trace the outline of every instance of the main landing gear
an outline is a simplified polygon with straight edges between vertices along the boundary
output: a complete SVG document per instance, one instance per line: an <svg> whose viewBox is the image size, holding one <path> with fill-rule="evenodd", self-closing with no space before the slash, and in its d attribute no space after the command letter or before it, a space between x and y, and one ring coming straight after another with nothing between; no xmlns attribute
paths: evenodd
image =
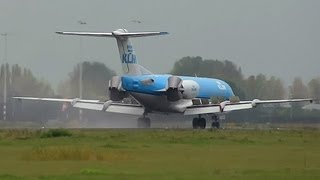
<svg viewBox="0 0 320 180"><path fill-rule="evenodd" d="M205 129L206 125L206 119L201 117L200 114L198 118L194 118L192 124L194 129Z"/></svg>
<svg viewBox="0 0 320 180"><path fill-rule="evenodd" d="M201 116L200 114L199 117L193 119L192 123L193 129L205 129L206 127L206 119L202 117ZM212 117L213 121L211 125L212 128L216 128L218 129L220 128L220 124L219 117L217 115L213 115Z"/></svg>
<svg viewBox="0 0 320 180"><path fill-rule="evenodd" d="M137 124L138 128L150 128L151 126L151 120L148 118L144 116L139 118L138 117Z"/></svg>

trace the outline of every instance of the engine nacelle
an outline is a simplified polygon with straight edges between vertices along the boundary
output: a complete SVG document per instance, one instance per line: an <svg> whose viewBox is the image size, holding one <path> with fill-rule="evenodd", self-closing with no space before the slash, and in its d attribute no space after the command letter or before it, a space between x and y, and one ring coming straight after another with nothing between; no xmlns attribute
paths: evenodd
<svg viewBox="0 0 320 180"><path fill-rule="evenodd" d="M196 82L192 80L183 80L180 78L176 76L170 76L168 80L167 99L170 101L177 101L181 99L192 99L198 96L199 94L199 84Z"/></svg>
<svg viewBox="0 0 320 180"><path fill-rule="evenodd" d="M109 82L109 98L113 101L120 101L125 98L127 94L126 92L121 90L121 77L119 76L113 76Z"/></svg>
<svg viewBox="0 0 320 180"><path fill-rule="evenodd" d="M176 76L170 76L168 79L168 88L166 92L167 96L167 99L170 101L177 101L183 98L182 93L182 79Z"/></svg>
<svg viewBox="0 0 320 180"><path fill-rule="evenodd" d="M199 88L200 88L198 83L192 80L184 80L182 81L183 93L182 92L183 99L192 99L198 96L199 94Z"/></svg>

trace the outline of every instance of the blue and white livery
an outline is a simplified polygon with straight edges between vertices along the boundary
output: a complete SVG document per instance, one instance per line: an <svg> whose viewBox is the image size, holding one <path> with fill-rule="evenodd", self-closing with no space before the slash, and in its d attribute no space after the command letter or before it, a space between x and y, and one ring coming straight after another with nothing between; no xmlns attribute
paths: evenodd
<svg viewBox="0 0 320 180"><path fill-rule="evenodd" d="M312 99L265 100L241 101L234 94L231 87L227 83L222 80L210 78L198 77L179 76L168 74L153 74L140 65L132 44L129 38L164 35L169 34L166 32L129 32L125 29L119 29L109 33L89 32L57 32L58 34L67 35L93 36L98 37L110 37L116 39L123 71L123 76L114 76L109 82L109 96L110 100L103 102L96 100L70 99L39 98L27 97L14 97L18 99L35 100L51 101L70 102L73 107L87 109L126 114L138 115L143 116L138 119L138 127L150 127L150 119L146 117L148 113L180 113L186 115L196 115L192 123L193 128L206 128L206 120L202 115L213 115L214 122L212 123L212 127L220 127L216 114L237 110L253 108L260 104L271 103L297 102L306 101L312 101ZM133 99L133 102L129 103L125 100L129 98ZM217 101L214 101L215 97Z"/></svg>

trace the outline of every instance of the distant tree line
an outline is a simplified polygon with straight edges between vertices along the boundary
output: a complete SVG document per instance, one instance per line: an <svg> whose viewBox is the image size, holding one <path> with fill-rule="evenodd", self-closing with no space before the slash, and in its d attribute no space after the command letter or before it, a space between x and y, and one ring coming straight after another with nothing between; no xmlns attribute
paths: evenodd
<svg viewBox="0 0 320 180"><path fill-rule="evenodd" d="M2 64L0 68L0 106L1 111L0 115L0 119L3 119L4 91L4 85L5 77L4 73L6 72L7 91L7 102L6 119L11 120L13 119L18 120L28 120L39 121L44 118L54 118L56 113L56 103L42 103L40 104L36 102L27 102L23 104L19 103L18 101L10 98L16 96L22 96L45 97L55 97L54 92L49 83L42 79L37 79L33 74L30 69L23 68L16 64L11 66L7 64ZM6 66L6 71L4 70Z"/></svg>
<svg viewBox="0 0 320 180"><path fill-rule="evenodd" d="M4 68L6 65L7 79L7 102L6 119L9 120L37 121L44 124L46 120L60 118L65 119L67 114L68 119L73 118L78 118L78 110L62 103L56 102L22 101L24 102L11 98L17 96L44 97L63 98L75 98L79 97L79 70L80 64L75 66L72 72L70 72L67 79L59 84L56 94L49 83L43 79L39 79L35 77L30 69L23 68L16 64L11 66L2 64L0 68L0 119L3 119L4 91L4 74L5 70ZM115 75L115 72L106 67L103 63L95 62L82 62L83 76L83 98L90 99L101 99L106 100L108 84L108 80Z"/></svg>
<svg viewBox="0 0 320 180"><path fill-rule="evenodd" d="M111 77L117 75L114 71L105 66L105 64L98 62L85 62L77 64L74 68L72 72L70 72L67 79L59 84L58 87L57 93L62 96L70 98L74 98L79 97L79 91L80 65L82 65L82 77L83 99L98 99L102 98L105 99L107 95L108 86L108 82L111 78Z"/></svg>

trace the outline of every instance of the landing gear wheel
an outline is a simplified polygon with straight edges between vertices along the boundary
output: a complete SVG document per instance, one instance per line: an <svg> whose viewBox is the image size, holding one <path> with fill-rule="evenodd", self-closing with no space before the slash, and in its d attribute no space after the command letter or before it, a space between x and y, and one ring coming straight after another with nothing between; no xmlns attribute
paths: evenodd
<svg viewBox="0 0 320 180"><path fill-rule="evenodd" d="M138 117L137 125L138 123L138 128L150 128L151 126L151 120L148 118L144 117L140 117L139 119Z"/></svg>
<svg viewBox="0 0 320 180"><path fill-rule="evenodd" d="M220 118L216 115L214 115L213 114L212 119L217 122L219 119Z"/></svg>
<svg viewBox="0 0 320 180"><path fill-rule="evenodd" d="M220 127L219 117L217 115L213 115L212 117L213 121L211 125L213 127L211 128L215 128L219 129Z"/></svg>
<svg viewBox="0 0 320 180"><path fill-rule="evenodd" d="M213 122L212 122L211 126L213 127L211 128L215 128L219 129L220 127L220 122L216 121L215 121Z"/></svg>
<svg viewBox="0 0 320 180"><path fill-rule="evenodd" d="M206 119L204 118L193 118L192 125L193 125L193 129L199 129L197 128L204 129L205 129L206 125Z"/></svg>
<svg viewBox="0 0 320 180"><path fill-rule="evenodd" d="M200 118L198 122L200 129L205 129L206 125L206 119L204 118Z"/></svg>
<svg viewBox="0 0 320 180"><path fill-rule="evenodd" d="M198 129L199 128L198 123L199 119L197 118L193 118L192 124L193 128L194 129Z"/></svg>

